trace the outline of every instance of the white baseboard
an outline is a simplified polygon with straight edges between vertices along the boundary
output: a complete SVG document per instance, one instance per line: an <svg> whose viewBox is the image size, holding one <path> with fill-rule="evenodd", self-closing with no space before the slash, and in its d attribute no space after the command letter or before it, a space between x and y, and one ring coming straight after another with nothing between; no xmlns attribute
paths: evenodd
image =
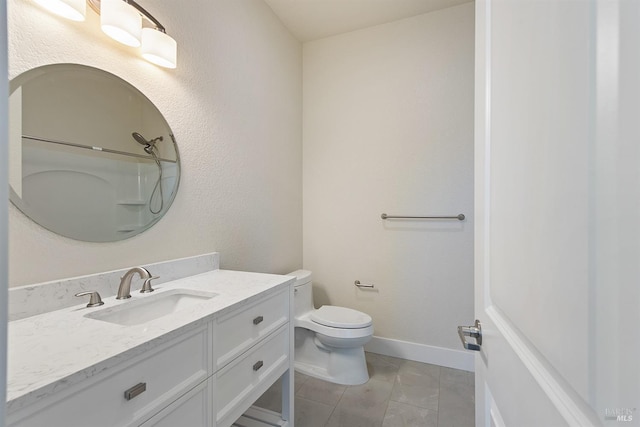
<svg viewBox="0 0 640 427"><path fill-rule="evenodd" d="M470 352L426 345L410 342L374 336L371 340L365 347L365 351L400 358L462 370L474 372L474 354Z"/></svg>

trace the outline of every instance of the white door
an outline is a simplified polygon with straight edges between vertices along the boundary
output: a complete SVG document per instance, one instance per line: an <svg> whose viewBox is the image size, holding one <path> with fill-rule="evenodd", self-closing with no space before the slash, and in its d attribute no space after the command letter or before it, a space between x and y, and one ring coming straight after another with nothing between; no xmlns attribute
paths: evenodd
<svg viewBox="0 0 640 427"><path fill-rule="evenodd" d="M478 426L640 425L640 215L640 0L476 0L476 178L475 311L482 328L482 343L476 357L476 421Z"/></svg>

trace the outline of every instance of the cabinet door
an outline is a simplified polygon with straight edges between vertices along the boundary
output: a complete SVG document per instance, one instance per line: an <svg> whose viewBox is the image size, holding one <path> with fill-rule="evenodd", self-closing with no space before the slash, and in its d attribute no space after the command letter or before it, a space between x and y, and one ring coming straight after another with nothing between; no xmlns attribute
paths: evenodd
<svg viewBox="0 0 640 427"><path fill-rule="evenodd" d="M190 391L141 425L141 427L174 427L178 426L201 427L213 427L212 404L213 379L209 378L198 385Z"/></svg>

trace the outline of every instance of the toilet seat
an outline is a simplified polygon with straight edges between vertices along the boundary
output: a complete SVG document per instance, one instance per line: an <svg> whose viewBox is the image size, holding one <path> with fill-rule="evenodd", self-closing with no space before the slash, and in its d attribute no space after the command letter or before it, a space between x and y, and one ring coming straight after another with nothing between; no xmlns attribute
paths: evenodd
<svg viewBox="0 0 640 427"><path fill-rule="evenodd" d="M312 312L310 318L314 322L326 326L334 328L355 329L365 328L372 325L372 318L368 315L359 311L343 307L325 305Z"/></svg>

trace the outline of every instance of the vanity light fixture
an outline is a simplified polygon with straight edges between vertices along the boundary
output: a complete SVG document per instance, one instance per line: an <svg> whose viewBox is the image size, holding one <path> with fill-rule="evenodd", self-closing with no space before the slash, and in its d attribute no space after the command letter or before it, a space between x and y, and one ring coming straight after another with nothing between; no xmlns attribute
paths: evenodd
<svg viewBox="0 0 640 427"><path fill-rule="evenodd" d="M84 21L86 14L86 0L35 0L36 3L53 13L68 19L75 21Z"/></svg>
<svg viewBox="0 0 640 427"><path fill-rule="evenodd" d="M101 15L101 23L103 31L116 40L127 45L136 47L140 46L142 56L148 61L166 68L176 68L177 62L177 42L167 34L164 26L151 14L134 0L87 0L92 8Z"/></svg>
<svg viewBox="0 0 640 427"><path fill-rule="evenodd" d="M142 55L147 61L166 68L176 68L177 58L177 44L175 40L167 34L164 30L149 28L142 28L141 51Z"/></svg>
<svg viewBox="0 0 640 427"><path fill-rule="evenodd" d="M112 38L119 42L132 47L140 47L141 55L148 61L165 68L177 68L177 42L167 34L164 26L152 15L134 0L33 0L37 3L54 13L69 19L82 22L85 17L86 5L87 1L92 9L101 16L101 26L103 31Z"/></svg>
<svg viewBox="0 0 640 427"><path fill-rule="evenodd" d="M128 46L137 47L141 45L141 41L142 18L138 11L122 0L101 0L100 7L100 15L101 27L104 33L105 33L115 40Z"/></svg>

